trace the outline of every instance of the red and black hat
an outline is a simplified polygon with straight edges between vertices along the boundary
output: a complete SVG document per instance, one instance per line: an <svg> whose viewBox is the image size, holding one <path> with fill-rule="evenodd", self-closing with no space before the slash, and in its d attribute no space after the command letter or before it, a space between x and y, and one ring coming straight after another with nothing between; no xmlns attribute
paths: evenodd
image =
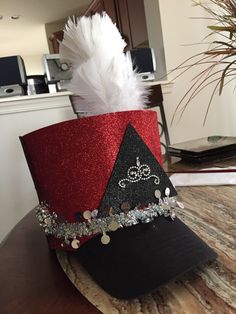
<svg viewBox="0 0 236 314"><path fill-rule="evenodd" d="M216 259L216 253L194 233L176 216L175 211L184 210L176 198L176 191L161 166L161 153L156 112L145 110L137 110L106 114L63 122L40 129L20 138L38 195L40 203L36 210L37 217L47 236L51 248L67 250L76 255L85 268L102 288L117 298L133 298L149 292L177 277L200 264Z"/></svg>

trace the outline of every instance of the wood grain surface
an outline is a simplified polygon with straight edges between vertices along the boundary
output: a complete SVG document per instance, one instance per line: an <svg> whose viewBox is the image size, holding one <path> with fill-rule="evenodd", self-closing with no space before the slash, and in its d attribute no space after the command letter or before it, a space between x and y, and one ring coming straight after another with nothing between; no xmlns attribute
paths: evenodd
<svg viewBox="0 0 236 314"><path fill-rule="evenodd" d="M186 187L178 188L178 197L185 205L185 209L177 212L178 217L185 223L215 250L219 254L218 259L214 262L196 269L186 274L178 280L160 288L154 293L129 301L115 299L102 290L92 279L83 268L73 254L68 254L61 251L57 251L57 257L63 269L76 288L98 309L105 314L190 314L199 314L203 313L212 314L231 314L236 313L236 227L236 186L206 186L202 187Z"/></svg>

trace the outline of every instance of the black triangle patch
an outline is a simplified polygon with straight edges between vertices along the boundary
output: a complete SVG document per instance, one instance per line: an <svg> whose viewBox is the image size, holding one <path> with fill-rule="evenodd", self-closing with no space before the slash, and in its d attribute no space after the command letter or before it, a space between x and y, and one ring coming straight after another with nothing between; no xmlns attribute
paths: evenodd
<svg viewBox="0 0 236 314"><path fill-rule="evenodd" d="M112 173L102 200L99 207L98 217L104 217L109 214L109 210L112 206L112 214L123 212L121 208L123 203L129 202L128 203L132 209L139 204L144 205L153 202L157 202L157 199L154 194L155 190L160 190L162 197L165 197L165 188L170 187L170 196L175 196L177 193L168 177L158 162L155 157L131 124L129 124L124 135L120 148Z"/></svg>

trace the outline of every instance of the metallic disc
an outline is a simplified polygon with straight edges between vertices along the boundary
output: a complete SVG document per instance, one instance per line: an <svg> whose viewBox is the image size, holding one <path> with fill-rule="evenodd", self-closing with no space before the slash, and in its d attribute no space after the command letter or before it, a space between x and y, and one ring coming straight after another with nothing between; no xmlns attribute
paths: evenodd
<svg viewBox="0 0 236 314"><path fill-rule="evenodd" d="M160 199L161 198L161 194L160 190L156 189L158 190L155 190L154 194L157 199Z"/></svg>
<svg viewBox="0 0 236 314"><path fill-rule="evenodd" d="M107 244L110 242L110 238L107 234L103 234L103 237L102 235L101 240L102 244L106 245Z"/></svg>
<svg viewBox="0 0 236 314"><path fill-rule="evenodd" d="M91 212L88 210L87 210L83 213L83 217L87 220L90 220L91 218Z"/></svg>
<svg viewBox="0 0 236 314"><path fill-rule="evenodd" d="M80 245L80 241L76 239L74 239L71 243L71 247L74 249L78 249Z"/></svg>
<svg viewBox="0 0 236 314"><path fill-rule="evenodd" d="M109 224L109 230L114 231L115 231L119 228L119 224L115 221L114 220L110 222L112 223Z"/></svg>

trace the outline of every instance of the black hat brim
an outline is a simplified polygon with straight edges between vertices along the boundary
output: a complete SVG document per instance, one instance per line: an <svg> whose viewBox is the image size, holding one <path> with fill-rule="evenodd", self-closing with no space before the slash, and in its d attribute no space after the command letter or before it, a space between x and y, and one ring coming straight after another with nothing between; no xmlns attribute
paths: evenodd
<svg viewBox="0 0 236 314"><path fill-rule="evenodd" d="M168 218L159 217L150 223L140 223L134 226L125 228L109 233L111 240L108 245L103 245L100 240L101 236L98 236L85 243L76 253L81 263L92 277L106 292L115 297L121 299L128 299L137 297L150 292L178 277L197 266L213 260L217 257L216 253L181 221L177 218L173 221Z"/></svg>

